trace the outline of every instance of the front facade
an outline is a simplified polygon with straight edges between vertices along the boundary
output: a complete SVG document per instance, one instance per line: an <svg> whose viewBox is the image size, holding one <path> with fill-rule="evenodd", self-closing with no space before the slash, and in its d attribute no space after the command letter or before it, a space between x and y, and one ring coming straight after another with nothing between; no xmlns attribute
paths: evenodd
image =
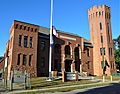
<svg viewBox="0 0 120 94"><path fill-rule="evenodd" d="M9 39L7 46L8 44L7 49L8 49L6 53L6 57L8 60L7 59L8 69L8 78L10 77L10 73L12 69L16 70L21 71L27 70L27 72L31 72L31 76L36 76L37 70L36 70L37 54L37 46L38 36L37 38L38 32L38 26L33 25L29 24L25 24L18 21L14 21L10 30L10 41ZM33 42L34 40L34 44Z"/></svg>
<svg viewBox="0 0 120 94"><path fill-rule="evenodd" d="M114 61L113 49L111 29L110 28L109 36L107 35L106 28L102 28L106 30L98 31L99 25L97 28L95 24L93 27L93 23L96 24L100 21L104 22L105 26L109 24L110 26L110 21L111 20L100 17L101 18L91 18L91 16L89 16L91 40L89 41L75 34L73 34L57 30L58 34L58 37L57 37L53 35L54 43L52 50L52 65L51 67L52 71L62 72L63 71L68 72L72 72L85 73L88 75L96 75L101 76L102 72L101 63L96 63L103 60L99 51L102 48L100 47L105 48L106 54L107 55L103 57L109 61L111 65L109 68L106 73L109 75L114 72L115 67L113 67ZM25 71L25 70L30 73L32 77L44 76L48 76L49 66L49 28L47 28L40 26L24 22L14 20L14 21L10 30L10 39L7 44L6 47L5 59L7 59L8 77L9 79L11 70ZM94 8L93 9L89 9L88 14L91 15L95 10L98 11L98 9ZM105 42L101 44L99 36L97 36L101 34L101 36L104 36L104 40ZM112 50L111 54L111 57L109 53L108 49ZM93 34L93 28L95 32ZM106 11L102 6L103 10Z"/></svg>
<svg viewBox="0 0 120 94"><path fill-rule="evenodd" d="M30 73L32 77L41 76L48 76L49 58L49 29L44 27L39 26L23 22L17 21L15 20L12 25L11 29L10 30L10 39L7 44L6 49L5 58L7 58L8 70L8 78L10 78L10 74L11 70L25 71L30 72ZM79 71L77 72L82 72L82 71L87 73L93 75L92 56L92 44L88 41L81 37L77 35L63 32L58 30L58 37L53 36L54 38L54 43L52 51L52 68L51 66L52 71L56 71L59 72L63 71L70 72L74 72Z"/></svg>

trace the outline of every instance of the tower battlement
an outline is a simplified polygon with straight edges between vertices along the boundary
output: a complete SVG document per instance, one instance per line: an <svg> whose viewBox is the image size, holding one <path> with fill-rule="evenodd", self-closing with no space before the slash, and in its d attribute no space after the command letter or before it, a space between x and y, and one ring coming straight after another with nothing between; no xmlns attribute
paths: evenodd
<svg viewBox="0 0 120 94"><path fill-rule="evenodd" d="M97 6L96 5L94 6L93 7L88 9L88 12L91 12L97 10L95 11L100 10L106 9L104 10L110 10L110 7L106 6L107 5Z"/></svg>
<svg viewBox="0 0 120 94"><path fill-rule="evenodd" d="M111 15L110 14L110 7L106 6L107 5L97 6L96 5L94 6L93 7L88 9L88 16L89 20L93 18L100 17L104 17L108 19L110 19Z"/></svg>

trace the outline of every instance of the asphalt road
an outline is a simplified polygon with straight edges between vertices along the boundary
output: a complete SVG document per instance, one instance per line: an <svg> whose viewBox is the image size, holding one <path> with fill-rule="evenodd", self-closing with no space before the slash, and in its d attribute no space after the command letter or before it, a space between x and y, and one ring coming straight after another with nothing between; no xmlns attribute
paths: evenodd
<svg viewBox="0 0 120 94"><path fill-rule="evenodd" d="M71 94L120 94L120 83L113 83L113 84L111 84L110 86L106 86L106 87L99 87L99 88L89 89L90 90L80 91L79 90L77 92L74 92L73 93L71 92ZM70 94L70 93L69 94Z"/></svg>

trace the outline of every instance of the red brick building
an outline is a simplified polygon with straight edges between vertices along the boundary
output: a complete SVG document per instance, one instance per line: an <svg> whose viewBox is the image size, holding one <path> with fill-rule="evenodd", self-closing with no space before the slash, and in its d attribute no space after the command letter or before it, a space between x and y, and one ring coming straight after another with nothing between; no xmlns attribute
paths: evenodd
<svg viewBox="0 0 120 94"><path fill-rule="evenodd" d="M5 58L7 58L8 64L8 77L10 77L10 72L12 69L22 71L26 71L31 73L31 76L35 77L38 76L48 76L48 69L49 63L48 65L49 55L49 29L44 27L39 26L32 24L27 23L18 21L15 20L12 25L11 29L10 30L10 39L7 44L6 49ZM80 72L84 71L89 73L87 74L93 74L92 57L92 44L88 41L81 37L77 35L59 31L58 29L57 31L59 36L57 37L53 36L54 38L54 42L52 56L52 71L56 71L60 72L63 70L67 72L73 72L77 71ZM83 65L83 69L82 67Z"/></svg>
<svg viewBox="0 0 120 94"><path fill-rule="evenodd" d="M109 30L109 36L106 34L108 34L106 29L105 26L107 26L106 22L108 22L110 26L110 19L108 18L102 17L103 15L105 16L104 12L108 11L109 14L110 12L109 8L106 10L107 7L103 5L100 9L96 7L91 8L88 12L89 18L90 27L91 41L89 41L85 39L78 35L65 32L58 30L57 29L58 35L58 37L53 36L54 42L53 48L52 51L52 68L51 66L52 71L56 71L60 72L63 71L70 72L74 72L78 71L79 73L84 72L85 72L89 75L102 75L101 61L102 59L100 52L100 49L102 45L101 43L100 36L100 32L102 31L98 30L100 22L104 22L103 26L102 35L104 35L104 41L103 45L106 51L106 57L105 57L111 65L110 66L109 70L107 70L108 75L113 72L114 72L115 67L113 67L114 63L113 46L112 42L112 38L111 27ZM24 22L14 20L14 21L10 30L10 39L7 44L6 49L5 58L7 58L8 64L8 78L10 77L10 73L12 69L16 70L25 71L25 70L30 73L32 77L41 76L48 76L49 61L49 28L47 28L40 26ZM96 11L101 11L101 15L100 17L96 17L94 18L92 14L95 12L96 14ZM111 57L109 53L109 48L111 50L112 48ZM93 22L95 24L99 24L93 26ZM96 33L93 33L93 29L94 31ZM109 40L111 42L108 42L108 38ZM92 15L92 19L91 16L91 14ZM102 11L103 8L103 13ZM94 16L96 15L95 13Z"/></svg>

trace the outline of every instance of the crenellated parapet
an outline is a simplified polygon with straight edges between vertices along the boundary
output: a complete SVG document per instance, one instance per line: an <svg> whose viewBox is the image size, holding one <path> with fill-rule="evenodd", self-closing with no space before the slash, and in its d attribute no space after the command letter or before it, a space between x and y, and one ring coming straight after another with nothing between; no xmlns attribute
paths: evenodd
<svg viewBox="0 0 120 94"><path fill-rule="evenodd" d="M110 11L110 7L106 6L107 5L104 5L100 6L93 6L92 8L88 9L88 19L90 20L94 18L99 18L97 17L101 18L102 17L106 19L110 19L111 17Z"/></svg>

